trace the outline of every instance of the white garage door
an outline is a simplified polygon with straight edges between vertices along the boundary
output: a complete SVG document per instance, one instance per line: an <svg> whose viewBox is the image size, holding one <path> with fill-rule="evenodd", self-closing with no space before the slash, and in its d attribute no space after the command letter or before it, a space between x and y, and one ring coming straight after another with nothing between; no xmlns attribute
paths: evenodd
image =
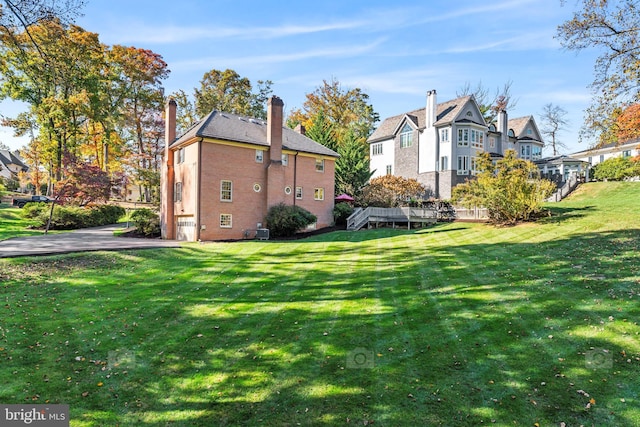
<svg viewBox="0 0 640 427"><path fill-rule="evenodd" d="M195 241L195 220L193 216L185 216L177 218L176 239L180 241Z"/></svg>

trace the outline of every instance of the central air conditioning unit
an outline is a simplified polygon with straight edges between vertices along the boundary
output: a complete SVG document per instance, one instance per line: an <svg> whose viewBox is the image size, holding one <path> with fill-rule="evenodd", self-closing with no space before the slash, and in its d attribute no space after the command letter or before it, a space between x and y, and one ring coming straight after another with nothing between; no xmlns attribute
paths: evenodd
<svg viewBox="0 0 640 427"><path fill-rule="evenodd" d="M268 240L269 238L269 229L263 228L258 228L256 234L256 238L262 240Z"/></svg>

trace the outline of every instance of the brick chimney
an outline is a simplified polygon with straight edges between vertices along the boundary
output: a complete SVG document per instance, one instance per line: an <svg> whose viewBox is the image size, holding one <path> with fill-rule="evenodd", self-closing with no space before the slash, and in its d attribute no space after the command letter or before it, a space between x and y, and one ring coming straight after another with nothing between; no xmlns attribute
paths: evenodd
<svg viewBox="0 0 640 427"><path fill-rule="evenodd" d="M272 162L281 162L282 158L282 147L283 125L283 109L284 103L278 96L272 96L267 103L267 141L270 146L270 158Z"/></svg>
<svg viewBox="0 0 640 427"><path fill-rule="evenodd" d="M302 124L298 124L295 128L294 130L298 133L302 135L306 135L306 128Z"/></svg>
<svg viewBox="0 0 640 427"><path fill-rule="evenodd" d="M164 159L162 167L161 176L162 184L161 188L162 192L161 211L160 219L161 221L161 233L163 239L175 239L174 198L174 184L175 180L174 169L174 152L168 148L176 138L176 121L177 103L171 98L167 103L165 111L165 138Z"/></svg>
<svg viewBox="0 0 640 427"><path fill-rule="evenodd" d="M293 191L289 191L289 194L285 193L285 169L282 163L283 125L283 108L284 104L282 100L276 96L272 96L268 101L267 106L267 141L270 146L269 151L269 157L270 161L267 170L267 206L270 207L280 203L287 203L292 204L293 200Z"/></svg>

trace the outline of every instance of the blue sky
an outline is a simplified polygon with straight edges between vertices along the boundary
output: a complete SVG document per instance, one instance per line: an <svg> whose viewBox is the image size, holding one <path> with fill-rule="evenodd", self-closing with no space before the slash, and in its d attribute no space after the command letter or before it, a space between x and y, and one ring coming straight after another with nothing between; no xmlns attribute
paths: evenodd
<svg viewBox="0 0 640 427"><path fill-rule="evenodd" d="M555 37L557 26L572 16L573 1L561 8L560 0L508 0L455 2L438 0L420 1L339 0L294 3L277 0L248 1L186 0L177 1L139 0L90 0L77 24L89 31L98 33L102 42L147 48L162 55L172 73L165 83L167 93L182 89L191 94L204 73L212 69L233 69L254 83L258 80L273 80L273 93L284 99L286 112L301 107L307 95L325 81L335 77L345 89L359 87L370 96L370 102L382 118L424 107L428 90L437 89L439 103L454 98L467 83L473 87L480 83L493 93L510 80L517 105L508 113L511 118L533 115L541 126L539 117L545 104L551 103L567 110L570 124L560 137L571 153L588 148L588 142L578 143L577 134L583 122L583 113L591 98L589 85L593 78L593 66L597 52L591 51L577 53L563 50ZM15 149L27 141L12 139L10 130L2 129L0 140ZM20 106L6 101L0 104L0 113L10 116L18 113Z"/></svg>

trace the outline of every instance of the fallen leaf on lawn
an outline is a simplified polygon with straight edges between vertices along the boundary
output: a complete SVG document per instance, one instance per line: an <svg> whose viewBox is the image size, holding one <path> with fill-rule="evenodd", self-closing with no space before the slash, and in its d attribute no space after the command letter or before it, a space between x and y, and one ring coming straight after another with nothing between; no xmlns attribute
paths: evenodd
<svg viewBox="0 0 640 427"><path fill-rule="evenodd" d="M589 404L595 405L596 402L594 398L591 398L589 402L591 403Z"/></svg>
<svg viewBox="0 0 640 427"><path fill-rule="evenodd" d="M87 397L89 394L90 393L86 391L82 393L82 397Z"/></svg>
<svg viewBox="0 0 640 427"><path fill-rule="evenodd" d="M104 385L103 382L98 382L97 385L98 387L102 387Z"/></svg>

